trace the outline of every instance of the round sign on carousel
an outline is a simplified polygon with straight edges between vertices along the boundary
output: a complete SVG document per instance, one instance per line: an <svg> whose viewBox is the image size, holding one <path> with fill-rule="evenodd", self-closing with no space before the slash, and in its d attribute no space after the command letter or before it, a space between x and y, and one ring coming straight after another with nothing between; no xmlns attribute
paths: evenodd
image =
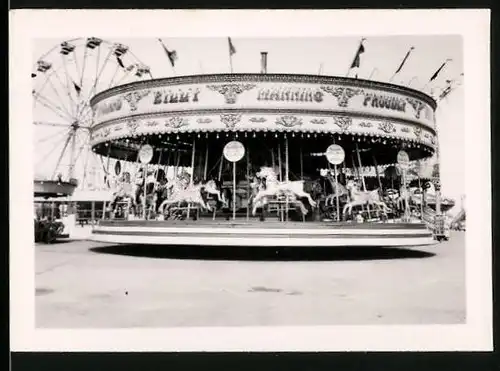
<svg viewBox="0 0 500 371"><path fill-rule="evenodd" d="M409 165L409 156L407 152L403 150L402 150L398 152L397 159L398 164L404 169L407 169Z"/></svg>
<svg viewBox="0 0 500 371"><path fill-rule="evenodd" d="M237 141L231 141L225 145L223 152L223 154L226 159L227 160L231 162L237 162L242 159L245 154L245 148L241 142Z"/></svg>
<svg viewBox="0 0 500 371"><path fill-rule="evenodd" d="M140 162L144 164L147 164L152 160L153 156L153 147L150 145L146 144L141 147L139 151L139 158Z"/></svg>
<svg viewBox="0 0 500 371"><path fill-rule="evenodd" d="M325 154L327 159L330 163L334 165L338 165L342 163L344 161L345 157L345 152L343 148L339 145L335 144L331 144L327 149Z"/></svg>

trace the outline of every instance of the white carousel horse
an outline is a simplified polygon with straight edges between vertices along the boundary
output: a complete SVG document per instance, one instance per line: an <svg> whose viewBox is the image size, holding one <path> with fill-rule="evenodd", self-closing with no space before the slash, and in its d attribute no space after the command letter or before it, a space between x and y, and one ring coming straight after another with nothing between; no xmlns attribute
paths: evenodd
<svg viewBox="0 0 500 371"><path fill-rule="evenodd" d="M216 196L218 201L224 203L222 204L227 205L227 201L224 196L224 195L221 191L217 186L216 182L213 180L209 180L204 184L202 185L202 189L207 193L211 195L215 195Z"/></svg>
<svg viewBox="0 0 500 371"><path fill-rule="evenodd" d="M325 204L327 206L333 206L334 202L337 197L339 198L345 195L348 197L349 193L346 187L345 187L340 183L336 183L331 173L326 174L326 179L329 181L333 191L333 193L327 196L326 195Z"/></svg>
<svg viewBox="0 0 500 371"><path fill-rule="evenodd" d="M358 184L352 180L349 180L346 187L350 194L350 201L345 204L342 214L345 216L348 209L350 214L352 212L352 208L356 206L366 205L367 204L377 206L382 212L386 213L390 211L386 204L382 201L378 189L370 191L361 191Z"/></svg>
<svg viewBox="0 0 500 371"><path fill-rule="evenodd" d="M203 208L211 211L211 207L205 201L202 196L201 192L204 186L203 184L186 184L181 180L175 179L171 181L171 193L167 199L163 201L159 207L159 213L163 214L165 210L165 207L169 208L173 204L185 202L199 205Z"/></svg>
<svg viewBox="0 0 500 371"><path fill-rule="evenodd" d="M268 204L269 200L269 196L264 196L259 200L256 201L255 198L260 192L265 190L266 188L264 181L255 176L250 184L251 193L250 197L248 201L250 203L254 206L254 210L261 208ZM296 198L296 196L292 193L281 192L280 195L284 195L289 197L290 204L297 204L304 215L307 214L308 210L300 200Z"/></svg>
<svg viewBox="0 0 500 371"><path fill-rule="evenodd" d="M311 207L315 207L316 203L309 194L304 191L304 181L300 180L298 181L278 182L276 173L271 167L262 167L256 175L259 178L265 179L266 183L265 189L259 190L253 199L253 208L252 215L255 215L257 209L260 202L274 196L277 196L281 194L288 195L292 195L297 198L307 198ZM308 213L306 208L304 206L303 210L306 210L304 213Z"/></svg>

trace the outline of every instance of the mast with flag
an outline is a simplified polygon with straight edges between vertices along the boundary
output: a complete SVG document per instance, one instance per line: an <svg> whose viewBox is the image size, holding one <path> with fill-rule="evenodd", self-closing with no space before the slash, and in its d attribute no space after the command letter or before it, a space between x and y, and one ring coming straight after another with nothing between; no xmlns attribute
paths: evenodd
<svg viewBox="0 0 500 371"><path fill-rule="evenodd" d="M366 39L367 38L362 38L354 58L350 66L346 76L350 74L349 73L352 69L361 67L360 66L360 61L361 53L362 55L365 51L365 48L363 44L363 43ZM356 78L358 77L356 73Z"/></svg>
<svg viewBox="0 0 500 371"><path fill-rule="evenodd" d="M392 81L395 76L400 72L407 61L412 51L415 49L414 46L411 46L409 50L407 52L405 56L397 69L390 79L389 81Z"/></svg>
<svg viewBox="0 0 500 371"><path fill-rule="evenodd" d="M157 38L160 43L166 55L170 62L174 74L175 76L175 62L176 62L178 58L177 53L175 50L169 50L165 45L161 38Z"/></svg>
<svg viewBox="0 0 500 371"><path fill-rule="evenodd" d="M236 50L234 46L230 37L228 37L229 57L230 67L231 74L232 72L233 74L233 69L232 58L233 54L237 53L236 52Z"/></svg>
<svg viewBox="0 0 500 371"><path fill-rule="evenodd" d="M445 60L441 65L430 78L429 80L423 88L424 90L428 85L428 84L435 80L447 64L449 62L453 60L449 58Z"/></svg>

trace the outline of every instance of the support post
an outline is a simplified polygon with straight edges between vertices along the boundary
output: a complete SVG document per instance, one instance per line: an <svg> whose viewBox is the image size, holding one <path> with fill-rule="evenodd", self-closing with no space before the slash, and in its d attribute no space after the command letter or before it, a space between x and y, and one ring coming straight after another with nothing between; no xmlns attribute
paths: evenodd
<svg viewBox="0 0 500 371"><path fill-rule="evenodd" d="M288 139L285 133L285 181L289 183L289 154ZM285 213L284 218L285 216L285 221L287 221L288 215L288 211L289 203L288 205L289 197L287 194L286 196Z"/></svg>
<svg viewBox="0 0 500 371"><path fill-rule="evenodd" d="M360 153L358 144L356 142L356 150L359 168L358 169L358 173L362 181L363 189L366 193L366 187L364 175L362 172L362 166ZM368 218L370 218L370 208L369 204L367 204L367 208Z"/></svg>
<svg viewBox="0 0 500 371"><path fill-rule="evenodd" d="M192 150L191 163L190 186L192 186L193 185L194 173L195 160L196 144L196 140L197 139L193 138ZM187 219L189 219L190 215L190 204L188 201L187 212Z"/></svg>
<svg viewBox="0 0 500 371"><path fill-rule="evenodd" d="M236 162L233 162L233 194L232 198L233 208L233 220L235 220L236 212Z"/></svg>
<svg viewBox="0 0 500 371"><path fill-rule="evenodd" d="M337 165L334 165L334 169L335 185L336 211L336 221L339 222L340 220L340 210L339 195L339 191L337 175Z"/></svg>
<svg viewBox="0 0 500 371"><path fill-rule="evenodd" d="M246 168L247 188L247 198L246 217L247 222L249 219L250 210L250 206L249 202L251 190L250 187L250 165L249 150L247 147L246 152Z"/></svg>

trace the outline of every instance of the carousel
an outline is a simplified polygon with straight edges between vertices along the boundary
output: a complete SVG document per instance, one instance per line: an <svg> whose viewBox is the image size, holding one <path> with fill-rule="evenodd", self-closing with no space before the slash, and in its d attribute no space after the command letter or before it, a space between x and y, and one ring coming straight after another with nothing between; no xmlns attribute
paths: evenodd
<svg viewBox="0 0 500 371"><path fill-rule="evenodd" d="M90 142L94 153L112 160L106 176L116 191L103 218L93 231L92 239L105 242L177 245L313 246L405 246L434 244L433 233L422 219L426 205L426 179L416 187L409 174L413 163L430 158L436 152L435 100L422 92L397 85L360 79L329 76L261 73L197 75L138 81L110 88L91 98L93 119L90 129Z"/></svg>

